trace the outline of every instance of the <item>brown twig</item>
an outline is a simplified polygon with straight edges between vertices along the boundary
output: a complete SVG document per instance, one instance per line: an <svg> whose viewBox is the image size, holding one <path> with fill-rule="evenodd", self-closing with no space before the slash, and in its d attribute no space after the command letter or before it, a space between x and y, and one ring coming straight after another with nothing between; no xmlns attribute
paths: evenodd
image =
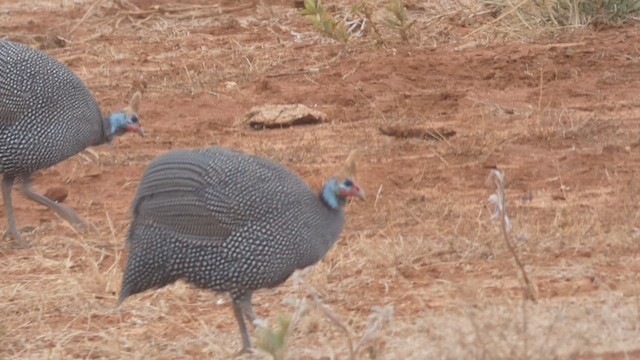
<svg viewBox="0 0 640 360"><path fill-rule="evenodd" d="M495 205L494 217L499 215L501 223L501 229L506 244L509 251L513 257L520 271L526 286L524 289L525 290L524 295L526 299L536 302L537 298L534 285L531 281L524 266L510 240L508 235L511 225L506 210L504 190L504 175L502 171L496 169L492 169L489 176L489 179L493 178L496 188L496 192L489 198Z"/></svg>
<svg viewBox="0 0 640 360"><path fill-rule="evenodd" d="M254 7L254 3L248 3L248 4L237 6L236 7L220 8L219 5L197 5L180 7L170 8L159 6L149 10L125 11L122 14L134 17L145 17L154 14L164 14L164 15L181 13L193 11L200 11L204 10L217 9L216 14L219 15L244 10L250 9Z"/></svg>
<svg viewBox="0 0 640 360"><path fill-rule="evenodd" d="M126 0L114 0L114 3L118 6L123 9L129 10L138 11L140 10L137 6L131 3L130 1Z"/></svg>
<svg viewBox="0 0 640 360"><path fill-rule="evenodd" d="M538 101L538 122L540 122L541 112L541 105L543 94L544 74L542 67L540 69L539 94Z"/></svg>
<svg viewBox="0 0 640 360"><path fill-rule="evenodd" d="M73 32L83 23L85 22L88 17L92 15L95 9L103 0L96 0L89 8L85 13L78 23L71 29L67 35L67 37L70 37Z"/></svg>
<svg viewBox="0 0 640 360"><path fill-rule="evenodd" d="M351 339L351 332L340 320L333 312L332 310L323 304L319 297L314 289L310 286L300 277L300 282L304 287L309 296L311 296L312 300L320 310L324 313L326 317L340 329L344 334L348 345L349 355L349 359L354 359L355 357L353 343Z"/></svg>
<svg viewBox="0 0 640 360"><path fill-rule="evenodd" d="M298 75L302 75L312 73L314 72L310 70L298 70L296 71L292 71L277 73L267 74L266 77L272 78L290 76Z"/></svg>
<svg viewBox="0 0 640 360"><path fill-rule="evenodd" d="M498 22L518 9L525 4L531 0L522 0L522 1L514 6L508 11L507 11L488 23L465 35L462 37L463 39L473 35L479 32L484 30L490 26Z"/></svg>
<svg viewBox="0 0 640 360"><path fill-rule="evenodd" d="M531 47L532 48L543 50L555 48L564 48L575 47L584 46L587 44L584 42L573 42L571 43L564 43L542 44L532 44Z"/></svg>

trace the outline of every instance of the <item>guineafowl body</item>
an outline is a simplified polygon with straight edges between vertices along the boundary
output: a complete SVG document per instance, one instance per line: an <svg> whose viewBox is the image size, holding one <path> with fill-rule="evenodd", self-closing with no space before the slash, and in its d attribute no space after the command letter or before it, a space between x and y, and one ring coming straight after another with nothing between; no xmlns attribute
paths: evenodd
<svg viewBox="0 0 640 360"><path fill-rule="evenodd" d="M339 236L344 222L342 207L349 196L363 197L363 192L350 178L329 178L318 195L299 178L281 165L266 159L223 148L193 149L167 152L153 160L144 172L131 208L133 218L127 238L129 253L123 279L119 303L129 296L153 288L161 287L181 279L199 287L221 292L229 292L242 337L243 351L252 347L242 315L252 322L256 319L251 307L252 292L257 289L274 287L282 283L296 270L315 264L323 257Z"/></svg>
<svg viewBox="0 0 640 360"><path fill-rule="evenodd" d="M129 108L104 117L95 99L79 77L74 74L67 66L48 55L25 45L0 39L0 135L0 171L3 175L2 191L9 232L16 240L21 239L13 217L11 202L11 188L16 178L23 178L23 194L30 199L49 207L74 224L82 224L80 218L71 210L32 191L29 186L31 174L38 170L49 167L76 154L90 146L109 142L116 136L132 130L142 134L142 129L138 123L137 110L140 95L135 95Z"/></svg>

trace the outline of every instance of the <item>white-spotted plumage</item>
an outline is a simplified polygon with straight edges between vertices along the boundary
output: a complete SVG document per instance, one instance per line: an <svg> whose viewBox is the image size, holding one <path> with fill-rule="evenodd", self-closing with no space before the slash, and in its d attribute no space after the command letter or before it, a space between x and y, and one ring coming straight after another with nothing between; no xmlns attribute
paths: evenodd
<svg viewBox="0 0 640 360"><path fill-rule="evenodd" d="M153 160L145 170L131 208L133 218L127 239L129 253L123 279L119 302L131 295L153 288L161 287L181 279L202 288L230 293L241 332L245 351L251 346L241 313L252 322L256 319L251 309L251 295L254 290L278 286L295 271L314 264L322 258L337 239L343 227L344 217L342 206L333 207L299 178L281 165L266 159L223 148L209 148L190 150L177 150L166 153ZM320 191L325 196L335 196L341 206L346 199L336 192ZM352 195L363 195L357 186L347 178ZM337 179L332 178L325 184L339 190Z"/></svg>
<svg viewBox="0 0 640 360"><path fill-rule="evenodd" d="M40 51L22 44L0 39L0 126L0 173L4 175L2 186L9 231L14 238L20 238L15 222L11 205L10 192L14 179L19 177L23 179L23 193L30 199L49 207L74 224L81 224L80 218L67 208L31 191L29 185L30 177L33 172L49 167L74 155L90 146L109 142L116 135L135 130L142 133L135 112L131 111L115 113L104 118L96 101L81 79L65 65L52 57Z"/></svg>

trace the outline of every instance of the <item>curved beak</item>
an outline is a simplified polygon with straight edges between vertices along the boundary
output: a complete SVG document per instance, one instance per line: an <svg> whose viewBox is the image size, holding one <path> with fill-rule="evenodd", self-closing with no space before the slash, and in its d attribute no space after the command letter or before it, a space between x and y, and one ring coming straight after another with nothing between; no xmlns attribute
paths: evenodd
<svg viewBox="0 0 640 360"><path fill-rule="evenodd" d="M363 190L361 188L354 184L350 189L341 189L339 190L338 195L344 198L351 197L357 197L362 200L366 199L365 198L365 194Z"/></svg>
<svg viewBox="0 0 640 360"><path fill-rule="evenodd" d="M136 132L139 136L143 137L144 135L144 128L138 124L127 124L126 127L127 131L130 132Z"/></svg>

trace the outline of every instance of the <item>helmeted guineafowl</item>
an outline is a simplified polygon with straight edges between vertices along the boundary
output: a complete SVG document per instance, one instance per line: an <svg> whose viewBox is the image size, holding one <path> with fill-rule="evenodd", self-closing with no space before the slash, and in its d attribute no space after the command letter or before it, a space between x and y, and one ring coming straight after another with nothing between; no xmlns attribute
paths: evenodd
<svg viewBox="0 0 640 360"><path fill-rule="evenodd" d="M1 188L8 225L8 232L16 241L21 239L14 217L11 199L11 188L16 178L22 178L22 193L29 199L48 207L74 225L84 225L83 221L70 209L32 191L30 187L30 178L35 171L49 167L78 153L90 146L110 142L115 136L130 132L137 132L142 136L143 130L138 121L137 110L141 94L134 95L128 108L103 117L95 99L81 80L65 65L52 57L26 45L0 39L0 173L4 174Z"/></svg>
<svg viewBox="0 0 640 360"><path fill-rule="evenodd" d="M274 287L282 283L296 270L315 264L324 256L337 239L343 227L344 215L342 208L349 196L364 197L364 193L346 173L355 173L354 156L349 157L348 166L339 177L331 177L317 194L297 176L279 164L266 159L223 148L177 150L166 153L153 160L144 172L131 207L132 219L127 239L129 251L118 304L129 296L153 288L159 288L181 279L198 287L220 292L229 292L242 338L242 352L250 350L252 345L242 315L255 325L251 299L254 290Z"/></svg>

